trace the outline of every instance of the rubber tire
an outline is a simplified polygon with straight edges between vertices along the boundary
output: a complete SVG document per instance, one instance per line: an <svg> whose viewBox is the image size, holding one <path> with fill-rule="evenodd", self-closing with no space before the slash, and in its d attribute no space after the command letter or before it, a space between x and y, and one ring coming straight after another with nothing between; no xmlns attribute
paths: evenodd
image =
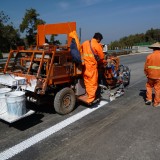
<svg viewBox="0 0 160 160"><path fill-rule="evenodd" d="M54 100L54 105L55 111L59 114L64 115L70 113L72 110L73 112L74 106L75 108L76 99L74 91L70 88L64 88L58 92L57 93ZM66 102L66 107L64 103L65 101L66 100L67 103L67 101L68 99L68 103L67 104Z"/></svg>
<svg viewBox="0 0 160 160"><path fill-rule="evenodd" d="M124 83L124 87L126 87L130 85L130 83L131 75L129 71L129 75L128 82L126 83Z"/></svg>
<svg viewBox="0 0 160 160"><path fill-rule="evenodd" d="M131 73L129 71L129 77L127 85L130 85Z"/></svg>

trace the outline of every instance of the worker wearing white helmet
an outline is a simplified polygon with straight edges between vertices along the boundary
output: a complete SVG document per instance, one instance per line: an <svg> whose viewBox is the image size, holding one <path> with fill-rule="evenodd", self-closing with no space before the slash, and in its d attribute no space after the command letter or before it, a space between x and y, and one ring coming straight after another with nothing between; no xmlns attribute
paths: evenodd
<svg viewBox="0 0 160 160"><path fill-rule="evenodd" d="M105 44L100 44L102 45L103 53L107 53L108 50L108 46Z"/></svg>

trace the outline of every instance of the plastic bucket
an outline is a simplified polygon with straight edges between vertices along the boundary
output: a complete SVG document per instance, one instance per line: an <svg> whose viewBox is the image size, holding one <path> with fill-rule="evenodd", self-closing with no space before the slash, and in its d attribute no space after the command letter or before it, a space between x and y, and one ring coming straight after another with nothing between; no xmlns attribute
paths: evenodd
<svg viewBox="0 0 160 160"><path fill-rule="evenodd" d="M26 113L26 100L25 93L21 91L16 91L12 92L5 94L6 99L7 107L8 114L17 116L21 116Z"/></svg>
<svg viewBox="0 0 160 160"><path fill-rule="evenodd" d="M0 88L0 114L2 114L6 112L7 112L7 105L6 101L5 94L11 92L11 89L9 88Z"/></svg>

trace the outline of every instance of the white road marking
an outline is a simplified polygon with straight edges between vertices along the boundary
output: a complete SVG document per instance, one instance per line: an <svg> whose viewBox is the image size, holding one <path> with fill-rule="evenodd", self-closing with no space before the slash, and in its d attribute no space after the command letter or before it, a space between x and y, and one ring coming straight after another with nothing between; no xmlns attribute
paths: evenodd
<svg viewBox="0 0 160 160"><path fill-rule="evenodd" d="M92 108L88 108L75 115L74 115L59 123L37 134L29 138L14 146L0 153L0 160L5 160L10 158L21 152L37 143L43 140L51 135L52 135L57 132L71 124L79 120L85 116L100 108L109 102L105 101L100 101L100 103L99 104L95 104Z"/></svg>

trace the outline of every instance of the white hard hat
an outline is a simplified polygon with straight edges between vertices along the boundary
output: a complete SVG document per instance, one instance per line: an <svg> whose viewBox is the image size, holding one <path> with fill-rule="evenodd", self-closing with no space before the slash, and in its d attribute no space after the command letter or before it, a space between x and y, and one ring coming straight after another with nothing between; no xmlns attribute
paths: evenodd
<svg viewBox="0 0 160 160"><path fill-rule="evenodd" d="M105 44L104 43L103 52L107 52L108 50L108 46Z"/></svg>
<svg viewBox="0 0 160 160"><path fill-rule="evenodd" d="M45 46L50 45L47 43L42 44Z"/></svg>

